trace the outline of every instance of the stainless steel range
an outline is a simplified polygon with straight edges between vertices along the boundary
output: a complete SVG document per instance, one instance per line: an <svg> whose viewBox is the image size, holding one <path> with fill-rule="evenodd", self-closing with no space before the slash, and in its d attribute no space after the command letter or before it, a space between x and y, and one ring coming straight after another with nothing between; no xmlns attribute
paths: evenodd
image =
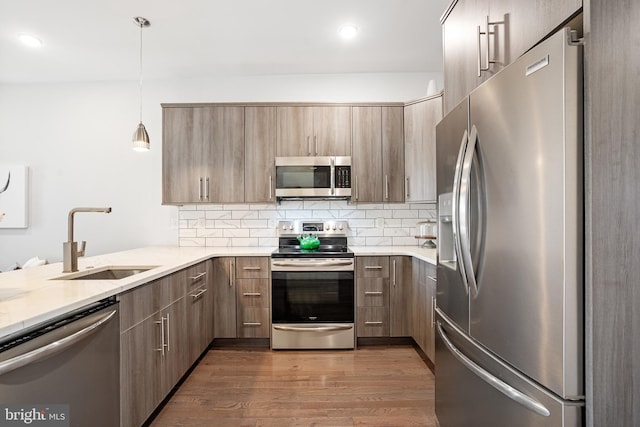
<svg viewBox="0 0 640 427"><path fill-rule="evenodd" d="M279 224L279 248L272 253L271 265L272 277L272 328L271 345L273 349L353 349L355 345L355 322L354 253L347 248L347 235L348 223L344 221L284 221ZM319 248L306 250L302 249L297 238L304 234L317 235L320 242Z"/></svg>

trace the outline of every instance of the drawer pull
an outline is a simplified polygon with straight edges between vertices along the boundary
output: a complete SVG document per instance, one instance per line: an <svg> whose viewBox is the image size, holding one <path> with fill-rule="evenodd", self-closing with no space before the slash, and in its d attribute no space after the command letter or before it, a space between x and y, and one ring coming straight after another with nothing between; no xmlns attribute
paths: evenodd
<svg viewBox="0 0 640 427"><path fill-rule="evenodd" d="M363 293L366 295L381 295L384 293L381 291L367 291Z"/></svg>
<svg viewBox="0 0 640 427"><path fill-rule="evenodd" d="M200 297L206 292L207 292L207 289L202 289L202 290L195 294L191 295L189 295L195 299L198 299Z"/></svg>
<svg viewBox="0 0 640 427"><path fill-rule="evenodd" d="M376 266L364 266L365 270L382 270L383 267L378 265Z"/></svg>
<svg viewBox="0 0 640 427"><path fill-rule="evenodd" d="M203 277L207 275L207 272L204 272L200 273L195 276L190 277L190 278L192 281L196 281Z"/></svg>
<svg viewBox="0 0 640 427"><path fill-rule="evenodd" d="M259 292L247 292L243 293L243 296L261 296L261 293Z"/></svg>
<svg viewBox="0 0 640 427"><path fill-rule="evenodd" d="M381 321L364 321L365 325L381 325L384 323Z"/></svg>
<svg viewBox="0 0 640 427"><path fill-rule="evenodd" d="M261 326L261 323L259 322L243 322L243 325L246 326Z"/></svg>
<svg viewBox="0 0 640 427"><path fill-rule="evenodd" d="M437 278L433 276L427 276L427 278L435 282L437 282Z"/></svg>
<svg viewBox="0 0 640 427"><path fill-rule="evenodd" d="M243 270L252 271L261 270L261 267L257 266L245 266L244 268L243 266Z"/></svg>

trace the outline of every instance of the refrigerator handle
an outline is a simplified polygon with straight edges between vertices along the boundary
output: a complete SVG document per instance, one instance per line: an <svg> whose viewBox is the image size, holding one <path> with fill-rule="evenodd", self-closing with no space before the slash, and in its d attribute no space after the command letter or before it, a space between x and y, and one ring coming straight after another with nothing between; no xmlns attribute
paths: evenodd
<svg viewBox="0 0 640 427"><path fill-rule="evenodd" d="M447 348L456 359L481 379L511 399L535 413L546 417L550 416L550 412L544 405L501 380L485 370L470 359L465 355L450 341L445 332L440 321L437 321L437 327L438 333Z"/></svg>
<svg viewBox="0 0 640 427"><path fill-rule="evenodd" d="M459 221L460 247L462 258L463 270L466 276L467 286L471 289L474 299L478 294L479 290L477 284L471 254L470 229L470 198L471 168L478 138L478 134L477 129L474 124L471 130L462 166L460 182L458 214Z"/></svg>
<svg viewBox="0 0 640 427"><path fill-rule="evenodd" d="M465 288L465 294L469 295L469 287L466 278L466 273L463 261L461 249L459 227L459 213L460 187L462 168L465 153L468 143L468 135L467 130L465 130L461 141L454 174L452 212L452 225L453 241L456 260L456 263L461 275L462 282Z"/></svg>

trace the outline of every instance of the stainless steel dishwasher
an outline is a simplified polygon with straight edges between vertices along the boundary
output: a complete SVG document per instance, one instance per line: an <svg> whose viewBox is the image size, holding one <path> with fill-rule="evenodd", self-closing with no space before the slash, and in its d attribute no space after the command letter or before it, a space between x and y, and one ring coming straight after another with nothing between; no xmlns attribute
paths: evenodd
<svg viewBox="0 0 640 427"><path fill-rule="evenodd" d="M113 427L119 425L119 321L118 304L113 297L90 305L16 336L7 337L0 342L0 425L23 425L27 419L31 419L30 425Z"/></svg>

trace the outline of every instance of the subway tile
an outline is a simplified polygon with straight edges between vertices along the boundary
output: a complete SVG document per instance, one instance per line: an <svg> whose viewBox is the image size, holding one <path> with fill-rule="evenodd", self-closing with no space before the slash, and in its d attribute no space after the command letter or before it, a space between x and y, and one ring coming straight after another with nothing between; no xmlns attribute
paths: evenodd
<svg viewBox="0 0 640 427"><path fill-rule="evenodd" d="M393 217L396 218L418 218L418 210L394 210L393 213Z"/></svg>
<svg viewBox="0 0 640 427"><path fill-rule="evenodd" d="M305 201L303 207L306 210L327 210L331 209L331 202L329 201L307 201L309 200Z"/></svg>
<svg viewBox="0 0 640 427"><path fill-rule="evenodd" d="M272 204L252 204L248 205L250 210L265 211L269 211L276 210L278 206L274 203L270 203Z"/></svg>
<svg viewBox="0 0 640 427"><path fill-rule="evenodd" d="M227 247L231 246L231 239L229 238L207 238L206 241L206 246L210 246L217 247L215 246L222 247Z"/></svg>
<svg viewBox="0 0 640 427"><path fill-rule="evenodd" d="M222 230L222 237L235 238L246 238L250 237L250 230L246 228L240 228L238 229L226 229Z"/></svg>
<svg viewBox="0 0 640 427"><path fill-rule="evenodd" d="M275 228L253 228L248 231L250 232L249 237L256 238L272 238L277 237Z"/></svg>
<svg viewBox="0 0 640 427"><path fill-rule="evenodd" d="M184 206L179 206L179 211L193 211L197 210L197 205L182 205Z"/></svg>
<svg viewBox="0 0 640 427"><path fill-rule="evenodd" d="M221 220L215 220L214 224L214 228L240 228L241 226L241 220L230 220L225 219Z"/></svg>
<svg viewBox="0 0 640 427"><path fill-rule="evenodd" d="M233 238L231 242L231 246L238 247L255 247L259 246L259 239L247 238Z"/></svg>
<svg viewBox="0 0 640 427"><path fill-rule="evenodd" d="M402 219L402 221L401 223L403 228L415 228L417 223L423 220L416 218L411 218L409 219Z"/></svg>
<svg viewBox="0 0 640 427"><path fill-rule="evenodd" d="M339 218L344 219L359 219L366 218L366 211L362 210L348 209L344 210L339 211Z"/></svg>
<svg viewBox="0 0 640 427"><path fill-rule="evenodd" d="M259 217L259 212L255 211L245 210L234 210L236 211L232 211L232 219L241 219L241 220L245 219L249 220L254 219L258 219Z"/></svg>
<svg viewBox="0 0 640 427"><path fill-rule="evenodd" d="M215 204L206 204L204 205L196 205L197 209L197 210L210 211L214 211L223 210L223 205Z"/></svg>
<svg viewBox="0 0 640 427"><path fill-rule="evenodd" d="M224 211L221 210L217 211L207 211L206 214L206 219L209 220L230 219L232 219L232 212L230 211Z"/></svg>
<svg viewBox="0 0 640 427"><path fill-rule="evenodd" d="M179 232L179 237L182 238L190 238L197 237L197 230L195 229L181 229Z"/></svg>
<svg viewBox="0 0 640 427"><path fill-rule="evenodd" d="M384 236L384 229L376 228L358 228L354 230L354 235L358 237L373 237L375 236L380 237Z"/></svg>
<svg viewBox="0 0 640 427"><path fill-rule="evenodd" d="M348 202L344 200L339 200L341 201L331 201L330 204L331 209L334 210L351 209L351 207Z"/></svg>
<svg viewBox="0 0 640 427"><path fill-rule="evenodd" d="M356 206L357 209L362 210L380 210L384 209L384 204L374 203L358 203Z"/></svg>
<svg viewBox="0 0 640 427"><path fill-rule="evenodd" d="M351 228L368 227L375 227L375 220L371 219L349 219L349 225Z"/></svg>
<svg viewBox="0 0 640 427"><path fill-rule="evenodd" d="M401 227L402 227L402 220L400 219L384 219L384 227L387 228L396 227L394 228Z"/></svg>
<svg viewBox="0 0 640 427"><path fill-rule="evenodd" d="M267 220L256 220L248 219L246 220L241 220L240 227L243 228L265 228L269 225Z"/></svg>
<svg viewBox="0 0 640 427"><path fill-rule="evenodd" d="M366 238L364 237L352 237L348 238L348 245L351 246L362 246L366 245Z"/></svg>
<svg viewBox="0 0 640 427"><path fill-rule="evenodd" d="M206 224L206 220L203 218L198 218L200 219L192 220L188 220L188 227L186 228L205 228Z"/></svg>
<svg viewBox="0 0 640 427"><path fill-rule="evenodd" d="M403 228L385 228L384 231L384 236L389 237L406 237L410 235L410 233L409 229Z"/></svg>
<svg viewBox="0 0 640 427"><path fill-rule="evenodd" d="M178 222L178 226L180 229L187 228L188 228L189 220L179 220Z"/></svg>
<svg viewBox="0 0 640 427"><path fill-rule="evenodd" d="M205 212L201 211L179 211L179 219L182 220L190 220L202 218L205 218Z"/></svg>
<svg viewBox="0 0 640 427"><path fill-rule="evenodd" d="M223 229L218 229L206 228L204 229L198 229L197 232L197 237L209 238L218 237L223 237Z"/></svg>
<svg viewBox="0 0 640 427"><path fill-rule="evenodd" d="M436 219L437 217L437 211L436 209L426 210L421 209L418 213L419 218L424 219Z"/></svg>
<svg viewBox="0 0 640 427"><path fill-rule="evenodd" d="M304 205L304 201L282 201L280 205L282 209L291 210L298 210L303 209Z"/></svg>
<svg viewBox="0 0 640 427"><path fill-rule="evenodd" d="M383 207L386 210L401 210L412 209L412 204L408 204L399 203L395 204L384 204Z"/></svg>
<svg viewBox="0 0 640 427"><path fill-rule="evenodd" d="M392 237L367 237L366 236L365 245L370 246L393 246L393 241Z"/></svg>
<svg viewBox="0 0 640 427"><path fill-rule="evenodd" d="M186 247L201 247L205 246L205 241L205 239L201 238L180 238L179 241L179 246ZM206 246L210 246L211 245L206 245Z"/></svg>
<svg viewBox="0 0 640 427"><path fill-rule="evenodd" d="M418 239L414 239L416 238L412 236L405 237L399 236L395 236L397 237L393 237L393 245L396 246L407 246L418 245ZM425 240L420 240L420 244L421 243Z"/></svg>
<svg viewBox="0 0 640 427"><path fill-rule="evenodd" d="M294 210L290 211L286 211L286 219L292 219L290 220L301 219L308 219L310 215L310 212L302 210Z"/></svg>
<svg viewBox="0 0 640 427"><path fill-rule="evenodd" d="M332 220L338 218L335 216L338 212L339 211L325 210L314 210L313 209L311 218L320 219Z"/></svg>
<svg viewBox="0 0 640 427"><path fill-rule="evenodd" d="M374 209L370 210L366 210L365 212L366 214L366 218L392 218L393 216L393 211L386 210L380 209Z"/></svg>
<svg viewBox="0 0 640 427"><path fill-rule="evenodd" d="M264 247L274 247L274 248L278 246L278 239L276 238L259 238L258 241L259 246Z"/></svg>
<svg viewBox="0 0 640 427"><path fill-rule="evenodd" d="M286 215L286 211L272 210L262 210L258 212L259 214L258 218L261 219L284 219Z"/></svg>

